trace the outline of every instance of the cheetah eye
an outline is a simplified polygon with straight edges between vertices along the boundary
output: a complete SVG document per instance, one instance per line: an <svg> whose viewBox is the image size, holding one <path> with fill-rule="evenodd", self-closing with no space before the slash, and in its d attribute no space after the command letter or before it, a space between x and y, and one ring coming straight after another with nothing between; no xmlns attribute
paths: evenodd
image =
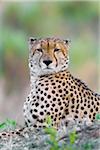
<svg viewBox="0 0 100 150"><path fill-rule="evenodd" d="M54 52L60 51L60 49L56 48L55 47Z"/></svg>
<svg viewBox="0 0 100 150"><path fill-rule="evenodd" d="M42 49L40 48L39 49L35 49L37 50L35 51L42 52Z"/></svg>

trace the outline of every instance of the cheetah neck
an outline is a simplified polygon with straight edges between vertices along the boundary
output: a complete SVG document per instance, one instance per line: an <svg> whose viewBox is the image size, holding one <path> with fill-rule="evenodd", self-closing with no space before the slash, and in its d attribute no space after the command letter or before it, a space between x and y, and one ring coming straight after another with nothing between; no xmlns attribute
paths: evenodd
<svg viewBox="0 0 100 150"><path fill-rule="evenodd" d="M31 73L30 76L30 82L31 90L34 90L36 82L37 81L39 77L34 74Z"/></svg>
<svg viewBox="0 0 100 150"><path fill-rule="evenodd" d="M31 90L34 90L35 88L36 82L40 79L44 77L44 78L47 77L55 75L58 75L64 72L68 73L69 75L69 71L66 69L67 70L63 70L55 73L47 74L39 76L35 74L31 73L30 76L30 81L31 85L30 83L31 87Z"/></svg>

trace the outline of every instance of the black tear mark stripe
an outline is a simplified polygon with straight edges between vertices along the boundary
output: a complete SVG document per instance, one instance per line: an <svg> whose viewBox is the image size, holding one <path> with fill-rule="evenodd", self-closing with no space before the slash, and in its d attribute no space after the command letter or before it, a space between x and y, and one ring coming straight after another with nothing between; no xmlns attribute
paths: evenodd
<svg viewBox="0 0 100 150"><path fill-rule="evenodd" d="M39 66L42 67L40 65L40 61L43 55L43 51L42 54L39 59Z"/></svg>
<svg viewBox="0 0 100 150"><path fill-rule="evenodd" d="M47 50L49 50L49 38L47 41Z"/></svg>
<svg viewBox="0 0 100 150"><path fill-rule="evenodd" d="M39 65L41 68L40 64L40 61L43 55L43 51L42 50L42 54L39 59ZM41 49L42 47L42 40L40 43Z"/></svg>
<svg viewBox="0 0 100 150"><path fill-rule="evenodd" d="M53 55L56 61L56 68L58 65L58 61L55 55L55 53L53 53Z"/></svg>
<svg viewBox="0 0 100 150"><path fill-rule="evenodd" d="M55 55L55 54L53 50L53 55L56 61L56 68L58 65L58 61ZM54 44L54 50L56 47L56 41Z"/></svg>

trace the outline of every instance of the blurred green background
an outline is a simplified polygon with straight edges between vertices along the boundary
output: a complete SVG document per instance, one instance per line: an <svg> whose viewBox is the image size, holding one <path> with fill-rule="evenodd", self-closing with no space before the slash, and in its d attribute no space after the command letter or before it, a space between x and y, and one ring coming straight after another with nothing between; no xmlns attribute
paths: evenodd
<svg viewBox="0 0 100 150"><path fill-rule="evenodd" d="M100 65L99 60L99 7L100 1L93 1L89 2L83 1L39 1L35 1L33 2L1 2L0 5L0 121L7 117L16 119L19 122L23 122L21 109L22 111L23 102L28 93L29 89L29 80L28 57L28 39L31 35L37 38L44 37L54 37L54 36L66 39L68 38L71 39L71 45L69 53L70 53L70 64L69 68L74 76L78 77L87 82L90 87L94 90L99 91L100 86L99 85L99 72Z"/></svg>

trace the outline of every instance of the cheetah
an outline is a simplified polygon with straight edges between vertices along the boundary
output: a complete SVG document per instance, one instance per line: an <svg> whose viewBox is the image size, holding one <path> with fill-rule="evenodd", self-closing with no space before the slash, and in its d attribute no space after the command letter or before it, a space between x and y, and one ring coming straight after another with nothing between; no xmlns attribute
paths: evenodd
<svg viewBox="0 0 100 150"><path fill-rule="evenodd" d="M44 127L45 125L45 121L47 116L50 116L52 120L52 125L58 128L62 121L67 125L67 124L70 119L81 123L84 118L87 118L88 122L92 123L95 119L95 115L100 112L100 95L94 92L90 89L89 89L87 85L79 79L76 78L69 72L68 68L69 58L69 50L70 44L69 40L62 40L58 38L52 38L36 39L32 37L30 38L29 39L29 64L30 72L31 90L24 104L24 114L25 122L27 126L31 126L31 125L36 128Z"/></svg>
<svg viewBox="0 0 100 150"><path fill-rule="evenodd" d="M53 126L58 129L60 125L62 122L67 126L71 119L78 122L82 122L83 118L87 118L87 122L92 123L95 119L95 115L100 112L100 95L94 92L83 82L81 80L74 77L73 76L68 69L69 59L69 50L70 44L69 40L62 40L58 38L52 38L36 39L30 36L29 41L29 57L30 79L30 87L31 89L29 94L24 103L23 110L24 117L25 119L25 123L27 127L40 128L42 128L46 126L46 119L49 115L52 120L52 126ZM22 131L26 128L22 128L24 129L20 129L14 134L20 134L20 131L24 132ZM7 135L7 133L1 133L0 138L6 135ZM11 132L12 135L15 132ZM8 137L10 134L8 133Z"/></svg>

